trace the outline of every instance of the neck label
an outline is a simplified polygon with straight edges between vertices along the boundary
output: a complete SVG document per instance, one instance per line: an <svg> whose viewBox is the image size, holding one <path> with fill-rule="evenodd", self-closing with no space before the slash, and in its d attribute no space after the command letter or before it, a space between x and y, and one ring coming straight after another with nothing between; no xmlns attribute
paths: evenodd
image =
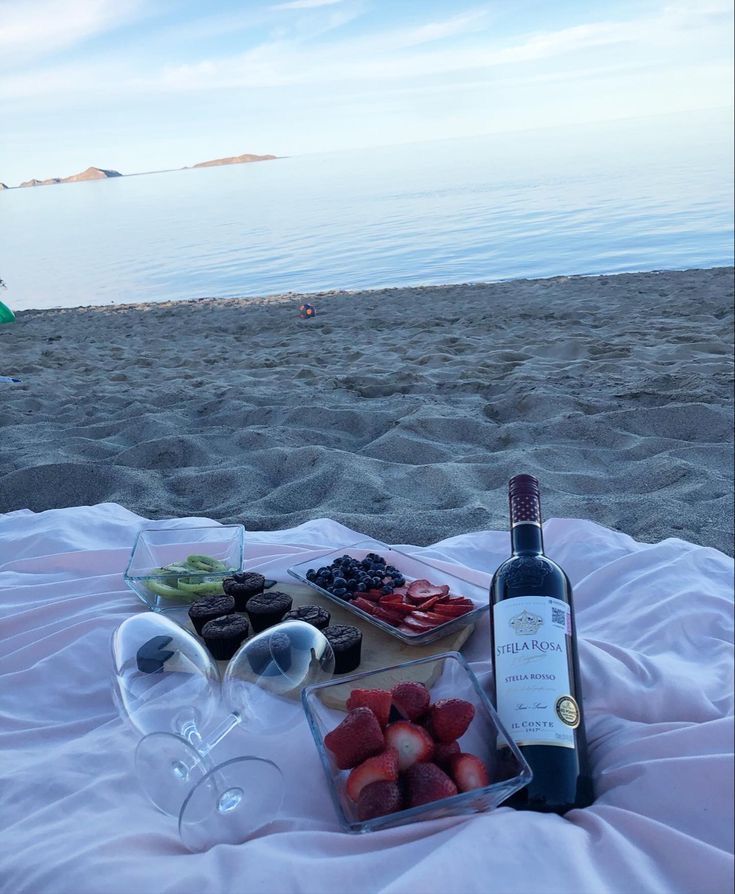
<svg viewBox="0 0 735 894"><path fill-rule="evenodd" d="M571 687L568 648L571 635L571 610L566 602L550 596L522 596L497 602L493 607L495 649L494 664L496 687L497 710L502 722L517 745L552 745L575 748L574 729L579 725L580 715Z"/></svg>

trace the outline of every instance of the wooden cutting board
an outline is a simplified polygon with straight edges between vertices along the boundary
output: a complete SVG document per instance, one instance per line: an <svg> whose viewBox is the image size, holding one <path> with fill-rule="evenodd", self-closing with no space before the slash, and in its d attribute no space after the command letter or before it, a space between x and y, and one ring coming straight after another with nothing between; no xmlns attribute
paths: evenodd
<svg viewBox="0 0 735 894"><path fill-rule="evenodd" d="M469 625L446 637L426 645L409 645L322 596L314 590L304 585L278 582L272 589L288 593L293 599L293 606L317 604L325 608L331 614L330 624L345 624L357 627L363 635L360 665L347 676L391 666L449 651L459 651L474 629L474 625ZM408 679L423 682L429 689L441 670L438 665L427 664L406 670L395 669L373 677L364 685L374 688L390 689L395 683ZM342 709L353 687L346 683L344 686L335 686L326 691L322 700L327 706ZM338 674L334 680L340 679Z"/></svg>
<svg viewBox="0 0 735 894"><path fill-rule="evenodd" d="M443 638L426 645L409 645L322 596L314 590L304 585L296 583L277 582L271 589L287 593L293 598L293 607L316 604L325 608L331 614L330 624L345 624L357 627L363 635L360 665L352 673L372 671L449 651L459 651L474 630L474 625L470 624ZM409 670L394 669L378 676L371 677L365 687L390 689L397 682L410 679L424 683L428 689L432 686L439 672L439 666L430 664L420 665ZM323 701L327 706L342 709L353 687L347 684L343 686L335 686L326 692ZM196 637L197 635L187 614L183 611L176 620ZM222 675L227 667L227 661L218 662ZM295 699L300 697L300 693L294 693Z"/></svg>

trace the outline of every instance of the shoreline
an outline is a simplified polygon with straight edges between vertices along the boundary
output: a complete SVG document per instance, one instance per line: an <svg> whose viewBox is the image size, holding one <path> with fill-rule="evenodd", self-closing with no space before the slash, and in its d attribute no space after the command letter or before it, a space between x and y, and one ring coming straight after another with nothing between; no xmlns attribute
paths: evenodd
<svg viewBox="0 0 735 894"><path fill-rule="evenodd" d="M545 517L584 517L651 543L671 535L732 553L732 267L502 280L492 282L278 294L253 298L206 298L16 311L16 323L0 327L1 374L20 377L21 384L2 385L3 416L0 422L0 512L114 501L149 518L200 514L256 529L277 529L325 515L386 542L425 544L468 531L507 528L506 480L522 470L540 477ZM316 304L317 317L300 321L296 307L304 301Z"/></svg>
<svg viewBox="0 0 735 894"><path fill-rule="evenodd" d="M38 312L50 312L121 309L132 310L145 308L149 305L160 306L174 306L184 304L229 302L269 304L291 301L307 301L324 298L351 297L356 295L380 293L390 297L391 293L407 291L445 290L460 287L469 289L511 283L532 283L564 281L582 279L606 279L623 276L638 275L654 276L671 274L722 271L731 271L735 269L732 264L718 264L710 267L692 267L618 271L607 273L564 273L538 277L510 277L493 280L477 280L431 284L376 286L364 288L337 288L314 291L280 292L258 295L218 296L214 295L188 298L172 298L146 301L99 304L87 304L41 308L27 308L15 311L16 315Z"/></svg>

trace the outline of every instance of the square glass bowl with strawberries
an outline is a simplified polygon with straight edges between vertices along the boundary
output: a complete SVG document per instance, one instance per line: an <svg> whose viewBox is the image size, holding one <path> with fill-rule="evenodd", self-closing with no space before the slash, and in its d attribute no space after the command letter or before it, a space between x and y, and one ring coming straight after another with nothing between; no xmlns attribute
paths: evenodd
<svg viewBox="0 0 735 894"><path fill-rule="evenodd" d="M413 645L422 645L436 641L476 622L481 613L488 610L488 586L459 576L436 562L430 562L405 553L377 540L367 539L292 566L287 570L291 576L313 588L325 597L405 643Z"/></svg>
<svg viewBox="0 0 735 894"><path fill-rule="evenodd" d="M302 702L327 780L328 789L342 826L349 832L367 832L420 820L487 811L497 806L531 780L531 769L501 724L491 704L464 658L457 652L446 653L307 687L302 691Z"/></svg>

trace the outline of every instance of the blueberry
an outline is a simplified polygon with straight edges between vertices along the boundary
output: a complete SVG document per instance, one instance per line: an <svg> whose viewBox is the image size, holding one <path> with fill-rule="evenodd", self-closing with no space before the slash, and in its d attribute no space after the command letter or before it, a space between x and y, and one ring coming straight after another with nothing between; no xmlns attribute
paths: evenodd
<svg viewBox="0 0 735 894"><path fill-rule="evenodd" d="M331 594L339 598L343 598L347 596L348 590L344 587L337 587L331 590Z"/></svg>
<svg viewBox="0 0 735 894"><path fill-rule="evenodd" d="M351 579L347 581L346 587L348 591L353 592L357 589L358 585L356 580Z"/></svg>
<svg viewBox="0 0 735 894"><path fill-rule="evenodd" d="M387 594L389 594L393 592L393 587L390 585L384 585L382 588L382 593Z"/></svg>
<svg viewBox="0 0 735 894"><path fill-rule="evenodd" d="M346 588L346 579L340 576L336 576L333 581L334 586L340 588Z"/></svg>

